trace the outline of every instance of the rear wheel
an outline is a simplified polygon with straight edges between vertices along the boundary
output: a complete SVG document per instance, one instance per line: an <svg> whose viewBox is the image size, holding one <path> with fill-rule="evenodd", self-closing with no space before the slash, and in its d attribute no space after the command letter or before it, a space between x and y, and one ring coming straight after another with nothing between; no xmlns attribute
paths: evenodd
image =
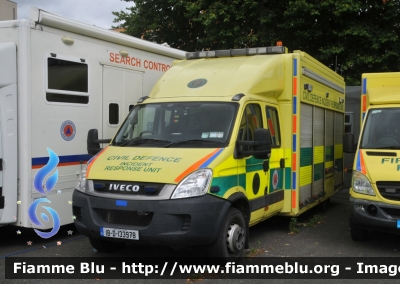
<svg viewBox="0 0 400 284"><path fill-rule="evenodd" d="M351 216L349 222L351 232L351 236L354 241L364 241L366 240L368 235L368 231L364 229L358 227L357 224L352 221Z"/></svg>
<svg viewBox="0 0 400 284"><path fill-rule="evenodd" d="M228 258L228 257L239 258L243 255L245 245L246 235L246 224L242 212L235 208L230 208L223 222L218 236L214 243L209 246L208 251L209 256L213 257L217 257Z"/></svg>
<svg viewBox="0 0 400 284"><path fill-rule="evenodd" d="M321 213L325 213L328 209L330 202L330 198L327 199L320 204L319 203L318 208Z"/></svg>
<svg viewBox="0 0 400 284"><path fill-rule="evenodd" d="M89 240L93 248L100 252L112 252L117 251L123 248L126 244L127 243L121 242L116 242L108 240L99 239L97 238L89 237Z"/></svg>

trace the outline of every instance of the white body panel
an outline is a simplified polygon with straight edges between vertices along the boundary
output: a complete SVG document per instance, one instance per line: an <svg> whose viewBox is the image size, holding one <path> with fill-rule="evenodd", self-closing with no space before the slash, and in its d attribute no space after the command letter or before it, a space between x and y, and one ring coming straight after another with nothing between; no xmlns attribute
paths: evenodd
<svg viewBox="0 0 400 284"><path fill-rule="evenodd" d="M24 227L47 229L52 227L52 222L45 223L42 227L33 225L29 217L28 210L33 201L39 198L47 198L51 203L46 205L57 211L61 225L72 223L72 193L76 184L78 174L82 166L90 157L87 153L87 134L90 129L99 129L99 139L111 139L129 111L129 106L134 105L139 98L147 95L160 76L172 65L173 60L185 58L185 52L138 39L132 37L62 18L37 9L32 9L31 19L36 22L24 20L0 22L0 59L2 55L1 46L5 43L12 43L16 49L17 64L0 60L0 78L1 146L1 154L4 162L6 155L13 155L11 160L15 161L14 176L8 176L13 182L11 200L5 199L5 209L0 208L0 224L12 224ZM53 71L52 60L59 62L71 62L86 70L87 90L64 91L51 85L53 80L58 81L58 77L62 78L61 84L69 80L69 73L55 78L50 78ZM58 181L53 189L43 194L35 190L34 183L35 175L47 162L49 158L48 148L55 152L60 160L56 169L52 170L48 175L58 170ZM13 98L18 104L13 123L19 123L15 127L15 150L4 147L5 126L2 96L6 87L8 93L16 92ZM86 99L88 103L63 102L59 97ZM10 191L2 174L3 194ZM36 210L37 216L46 212L40 205ZM118 106L118 118L115 124L115 106ZM13 69L15 79L6 78ZM51 99L48 95L53 93L57 93L56 99ZM114 108L110 114L110 103ZM108 121L114 117L113 124ZM128 53L126 57L120 55Z"/></svg>
<svg viewBox="0 0 400 284"><path fill-rule="evenodd" d="M16 47L15 43L9 42L7 43L0 43L0 62L3 62L0 66L0 223L13 223L17 214L17 204L16 200L17 194L17 81L16 58Z"/></svg>

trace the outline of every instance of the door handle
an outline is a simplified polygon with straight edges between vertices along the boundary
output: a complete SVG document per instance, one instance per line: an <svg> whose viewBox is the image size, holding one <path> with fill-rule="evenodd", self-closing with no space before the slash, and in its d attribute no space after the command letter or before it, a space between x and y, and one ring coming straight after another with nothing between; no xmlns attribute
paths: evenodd
<svg viewBox="0 0 400 284"><path fill-rule="evenodd" d="M281 169L285 168L285 160L286 159L282 158L280 160L280 167Z"/></svg>

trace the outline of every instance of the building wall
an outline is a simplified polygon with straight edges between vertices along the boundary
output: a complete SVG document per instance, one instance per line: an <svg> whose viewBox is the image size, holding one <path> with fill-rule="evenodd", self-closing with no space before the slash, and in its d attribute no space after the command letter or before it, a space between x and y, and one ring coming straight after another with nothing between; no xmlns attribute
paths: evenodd
<svg viewBox="0 0 400 284"><path fill-rule="evenodd" d="M0 21L9 20L13 20L17 19L17 3L7 0L0 0Z"/></svg>

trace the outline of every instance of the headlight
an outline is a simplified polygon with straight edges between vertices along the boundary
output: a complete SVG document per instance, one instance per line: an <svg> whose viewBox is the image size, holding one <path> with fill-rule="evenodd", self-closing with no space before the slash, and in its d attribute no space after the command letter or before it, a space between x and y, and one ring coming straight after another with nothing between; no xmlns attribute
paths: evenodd
<svg viewBox="0 0 400 284"><path fill-rule="evenodd" d="M81 191L85 192L86 176L87 165L85 165L82 169L79 174L78 181L77 186L76 184L76 189Z"/></svg>
<svg viewBox="0 0 400 284"><path fill-rule="evenodd" d="M212 169L202 169L194 172L181 181L176 188L171 198L171 199L186 198L192 197L201 196L206 194L212 179Z"/></svg>
<svg viewBox="0 0 400 284"><path fill-rule="evenodd" d="M357 171L353 171L352 182L352 187L354 191L358 193L370 195L375 196L375 193L370 182L366 176L361 173Z"/></svg>

